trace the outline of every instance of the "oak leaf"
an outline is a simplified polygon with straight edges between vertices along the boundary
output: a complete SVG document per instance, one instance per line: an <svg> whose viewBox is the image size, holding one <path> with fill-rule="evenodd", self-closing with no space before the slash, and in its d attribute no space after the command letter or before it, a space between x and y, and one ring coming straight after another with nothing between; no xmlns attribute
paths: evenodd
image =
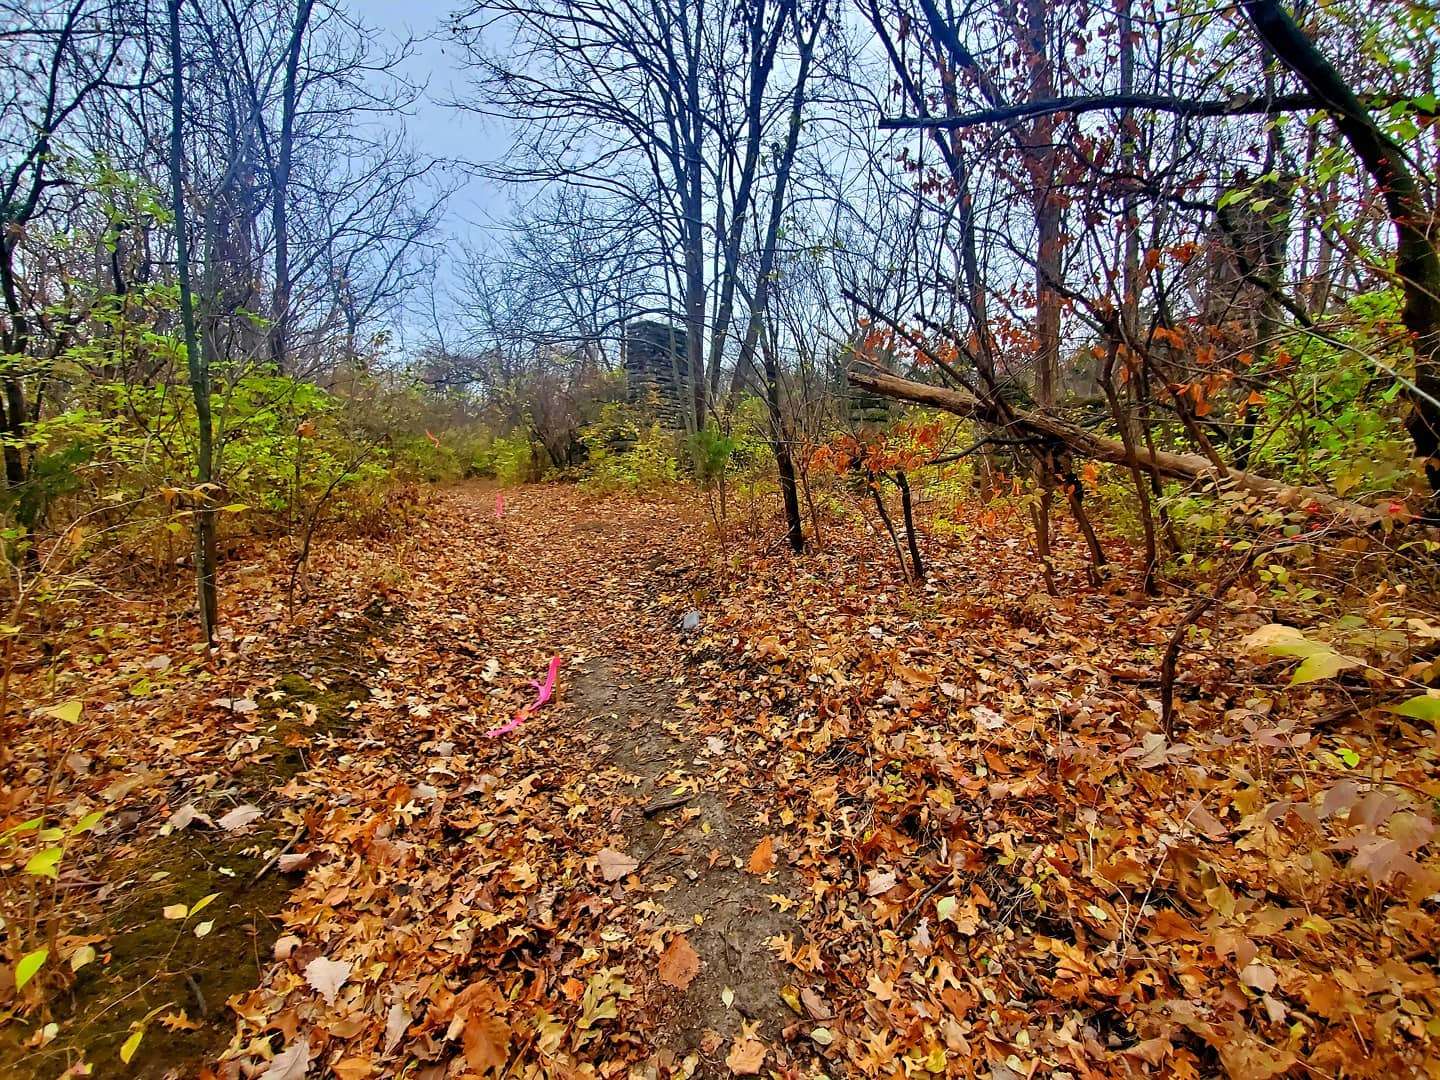
<svg viewBox="0 0 1440 1080"><path fill-rule="evenodd" d="M660 956L658 968L659 976L662 982L679 990L686 990L697 976L701 968L701 959L683 934L675 937Z"/></svg>

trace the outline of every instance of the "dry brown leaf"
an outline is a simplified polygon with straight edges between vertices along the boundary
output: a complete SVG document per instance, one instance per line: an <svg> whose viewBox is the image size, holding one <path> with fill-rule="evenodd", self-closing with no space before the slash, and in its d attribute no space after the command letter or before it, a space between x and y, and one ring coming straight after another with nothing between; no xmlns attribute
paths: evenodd
<svg viewBox="0 0 1440 1080"><path fill-rule="evenodd" d="M347 980L352 969L352 964L347 961L333 961L324 957L318 957L310 962L305 969L305 976L308 984L322 995L328 1004L333 1004L337 993Z"/></svg>
<svg viewBox="0 0 1440 1080"><path fill-rule="evenodd" d="M509 1056L510 1030L503 1020L493 1015L472 1015L466 1022L463 1032L462 1039L466 1063L473 1070L482 1074L492 1069L498 1074L502 1072Z"/></svg>
<svg viewBox="0 0 1440 1080"><path fill-rule="evenodd" d="M601 873L605 881L614 882L634 872L638 867L638 861L610 847L606 847L599 852L597 857Z"/></svg>
<svg viewBox="0 0 1440 1080"><path fill-rule="evenodd" d="M374 1067L368 1059L356 1056L352 1056L339 1060L330 1067L339 1080L367 1080L374 1072Z"/></svg>
<svg viewBox="0 0 1440 1080"><path fill-rule="evenodd" d="M273 1058L265 1072L260 1076L260 1080L302 1080L306 1075L310 1058L310 1050L308 1038L302 1037L287 1049Z"/></svg>
<svg viewBox="0 0 1440 1080"><path fill-rule="evenodd" d="M658 970L661 981L679 990L686 990L696 977L701 969L701 960L683 934L673 938L670 944L660 956Z"/></svg>
<svg viewBox="0 0 1440 1080"><path fill-rule="evenodd" d="M767 836L756 845L750 856L748 863L748 871L754 874L763 875L775 867L777 861L774 852L774 844L773 837Z"/></svg>
<svg viewBox="0 0 1440 1080"><path fill-rule="evenodd" d="M754 1039L735 1042L726 1058L726 1064L734 1075L740 1076L758 1074L767 1052L766 1045Z"/></svg>

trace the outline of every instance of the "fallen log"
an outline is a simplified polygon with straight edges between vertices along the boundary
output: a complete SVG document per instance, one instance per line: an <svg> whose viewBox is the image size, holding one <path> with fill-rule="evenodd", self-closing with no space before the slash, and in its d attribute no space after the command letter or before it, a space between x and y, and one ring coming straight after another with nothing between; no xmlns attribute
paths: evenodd
<svg viewBox="0 0 1440 1080"><path fill-rule="evenodd" d="M847 370L847 379L852 386L891 398L936 408L1006 430L1007 435L1057 441L1078 456L1110 464L1127 465L1130 458L1122 442L1099 436L1078 425L1050 414L1010 407L1008 417L996 407L964 389L938 386L907 379L873 367L856 365ZM1285 483L1235 468L1218 469L1209 459L1197 454L1182 454L1136 448L1136 457L1141 468L1165 478L1187 481L1221 483L1265 498L1283 507L1318 510L1353 528L1368 529L1380 524L1388 515L1372 507L1341 498L1319 489Z"/></svg>

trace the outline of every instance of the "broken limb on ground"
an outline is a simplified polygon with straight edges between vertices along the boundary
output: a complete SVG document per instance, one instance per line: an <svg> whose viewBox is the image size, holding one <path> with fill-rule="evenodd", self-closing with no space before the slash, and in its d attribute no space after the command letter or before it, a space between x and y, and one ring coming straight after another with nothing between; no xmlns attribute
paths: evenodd
<svg viewBox="0 0 1440 1080"><path fill-rule="evenodd" d="M3 1075L56 1076L84 1062L99 1076L312 1077L772 1076L985 1077L1416 1075L1435 1071L1440 1030L1430 804L1438 793L1433 730L1353 701L1356 688L1285 687L1283 670L1247 658L1239 642L1264 622L1249 605L1222 606L1182 665L1174 734L1160 732L1156 662L1188 604L1087 587L1077 538L1057 543L1058 599L1022 560L1024 523L991 517L948 546L931 544L929 584L908 586L859 532L801 560L743 538L744 576L706 542L700 507L549 486L508 491L502 520L492 491L446 490L403 543L333 542L316 555L315 596L293 627L283 617L282 567L258 555L231 605L228 638L212 663L187 651L174 620L135 623L24 689L49 703L83 696L88 724L52 797L57 804L108 807L90 850L63 865L57 883L73 895L61 962L92 946L74 989L5 1031ZM552 657L561 658L552 698L501 739L484 736L531 706ZM15 748L40 776L44 744ZM164 931L127 946L127 926ZM228 932L224 950L194 948Z"/></svg>

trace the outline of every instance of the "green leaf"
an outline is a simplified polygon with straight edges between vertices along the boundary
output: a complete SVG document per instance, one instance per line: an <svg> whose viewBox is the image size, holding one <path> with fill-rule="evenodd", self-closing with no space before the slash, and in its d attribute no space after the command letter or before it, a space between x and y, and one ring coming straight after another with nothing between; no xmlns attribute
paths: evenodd
<svg viewBox="0 0 1440 1080"><path fill-rule="evenodd" d="M1293 673L1290 681L1291 685L1298 685L1331 678L1343 670L1359 666L1361 662L1331 651L1314 654L1306 658Z"/></svg>
<svg viewBox="0 0 1440 1080"><path fill-rule="evenodd" d="M1429 694L1420 694L1399 704L1387 707L1387 711L1426 722L1440 724L1440 696Z"/></svg>
<svg viewBox="0 0 1440 1080"><path fill-rule="evenodd" d="M48 956L48 948L41 948L24 955L17 964L14 971L15 985L17 990L21 989L29 982L44 963Z"/></svg>
<svg viewBox="0 0 1440 1080"><path fill-rule="evenodd" d="M94 811L80 819L70 830L71 836L92 830L104 817L106 810L102 809Z"/></svg>
<svg viewBox="0 0 1440 1080"><path fill-rule="evenodd" d="M145 1032L143 1027L133 1032L121 1046L119 1053L122 1062L127 1064L131 1061L138 1049Z"/></svg>
<svg viewBox="0 0 1440 1080"><path fill-rule="evenodd" d="M1345 764L1348 768L1353 768L1359 765L1360 759L1359 755L1352 749L1346 747L1337 750L1337 755Z"/></svg>
<svg viewBox="0 0 1440 1080"><path fill-rule="evenodd" d="M11 836L23 832L31 831L39 828L43 823L43 817L35 817L26 821L11 827L5 831L4 836Z"/></svg>
<svg viewBox="0 0 1440 1080"><path fill-rule="evenodd" d="M206 895L195 903L189 910L189 915L193 916L202 910L206 907L221 895L217 892Z"/></svg>
<svg viewBox="0 0 1440 1080"><path fill-rule="evenodd" d="M58 877L58 864L65 850L60 846L53 846L41 850L31 857L24 866L24 872L35 876L46 877L54 879Z"/></svg>

